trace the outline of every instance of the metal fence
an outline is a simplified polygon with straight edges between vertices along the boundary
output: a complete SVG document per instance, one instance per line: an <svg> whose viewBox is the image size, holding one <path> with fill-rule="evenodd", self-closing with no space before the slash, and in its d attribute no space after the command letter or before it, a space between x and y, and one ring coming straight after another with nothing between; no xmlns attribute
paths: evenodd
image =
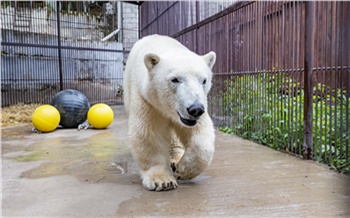
<svg viewBox="0 0 350 218"><path fill-rule="evenodd" d="M141 36L155 33L173 36L192 50L200 54L213 50L218 55L214 70L213 86L209 98L209 111L216 125L224 131L236 134L275 148L326 163L340 171L350 172L349 144L350 132L350 44L350 2L239 2L223 7L214 16L204 17L203 5L208 4L210 8L221 2L201 2L181 1L179 2L144 2L140 8L140 24Z"/></svg>
<svg viewBox="0 0 350 218"><path fill-rule="evenodd" d="M76 5L70 2L56 2L52 4L45 2L38 5L34 2L2 1L1 6L1 100L1 105L6 106L21 103L50 103L53 96L60 90L71 88L76 89L84 93L91 103L104 102L110 104L117 104L122 103L121 89L123 74L123 45L114 39L107 42L100 41L115 28L116 18L102 13L84 2L77 2L77 6L81 3L80 8L85 11L74 11L68 8Z"/></svg>

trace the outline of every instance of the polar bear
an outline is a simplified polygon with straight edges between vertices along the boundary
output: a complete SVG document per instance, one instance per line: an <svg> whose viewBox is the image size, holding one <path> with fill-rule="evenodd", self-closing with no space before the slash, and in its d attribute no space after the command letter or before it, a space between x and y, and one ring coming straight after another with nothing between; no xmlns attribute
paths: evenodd
<svg viewBox="0 0 350 218"><path fill-rule="evenodd" d="M185 180L194 178L204 170L212 161L214 152L215 133L212 121L207 113L207 95L211 87L212 73L212 68L216 60L216 54L213 52L200 56L192 52L176 40L166 36L152 35L143 38L136 42L130 53L126 64L124 80L124 102L126 111L128 115L129 134L132 154L140 169L140 173L144 187L150 190L160 191L174 189L178 186L177 179Z"/></svg>

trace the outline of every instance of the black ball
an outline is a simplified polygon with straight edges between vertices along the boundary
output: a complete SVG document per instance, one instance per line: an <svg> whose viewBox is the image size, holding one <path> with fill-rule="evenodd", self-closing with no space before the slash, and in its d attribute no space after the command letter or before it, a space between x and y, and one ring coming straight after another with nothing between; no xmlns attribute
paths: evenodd
<svg viewBox="0 0 350 218"><path fill-rule="evenodd" d="M52 100L51 104L59 111L61 118L60 125L66 128L76 128L80 124L87 120L87 115L88 111L90 108L90 104L86 96L82 93L76 90L71 89L67 89L61 91L56 94Z"/></svg>

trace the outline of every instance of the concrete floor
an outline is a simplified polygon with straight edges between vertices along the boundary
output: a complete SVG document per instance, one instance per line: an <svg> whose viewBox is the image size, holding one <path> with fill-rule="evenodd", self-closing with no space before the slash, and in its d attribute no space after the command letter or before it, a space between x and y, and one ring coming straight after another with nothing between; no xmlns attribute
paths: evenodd
<svg viewBox="0 0 350 218"><path fill-rule="evenodd" d="M180 182L180 186L175 190L164 192L151 192L143 188L134 162L128 149L127 126L127 119L121 107L114 107L116 118L112 125L107 130L94 130L78 131L74 129L59 129L51 133L41 134L30 133L31 125L24 125L2 129L2 213L3 217L14 216L42 216L46 217L59 216L63 217L130 216L191 216L272 217L350 217L350 177L339 174L311 161L306 161L233 136L217 132L216 153L211 166L198 177L190 181Z"/></svg>

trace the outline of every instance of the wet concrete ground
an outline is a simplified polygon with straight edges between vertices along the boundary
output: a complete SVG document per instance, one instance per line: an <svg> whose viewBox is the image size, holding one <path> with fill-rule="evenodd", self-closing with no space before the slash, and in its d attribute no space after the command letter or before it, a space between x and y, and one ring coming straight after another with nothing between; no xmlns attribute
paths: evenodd
<svg viewBox="0 0 350 218"><path fill-rule="evenodd" d="M135 216L186 216L190 217L201 216L263 217L350 217L350 177L339 174L311 161L306 161L233 136L217 132L216 153L212 165L198 177L190 181L182 181L176 190L164 192L153 192L145 190L137 173L137 169L128 148L127 127L127 119L121 107L115 107L115 121L107 130L94 130L78 131L74 129L59 129L51 133L41 134L31 133L31 125L24 125L2 129L2 213L3 217L16 216L104 217Z"/></svg>

